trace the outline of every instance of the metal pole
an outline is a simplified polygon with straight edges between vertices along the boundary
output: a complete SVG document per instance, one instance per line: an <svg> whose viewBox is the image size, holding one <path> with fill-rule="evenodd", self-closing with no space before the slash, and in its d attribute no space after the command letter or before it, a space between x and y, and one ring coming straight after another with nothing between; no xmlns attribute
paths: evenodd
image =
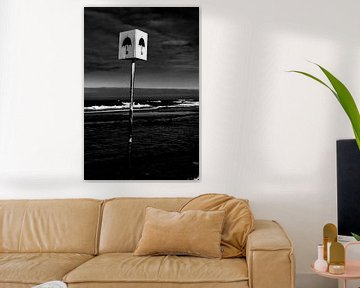
<svg viewBox="0 0 360 288"><path fill-rule="evenodd" d="M129 117L129 129L128 148L128 162L129 174L131 174L132 164L132 152L133 124L133 111L134 91L135 71L135 60L133 59L131 63L131 69L130 88L130 98Z"/></svg>

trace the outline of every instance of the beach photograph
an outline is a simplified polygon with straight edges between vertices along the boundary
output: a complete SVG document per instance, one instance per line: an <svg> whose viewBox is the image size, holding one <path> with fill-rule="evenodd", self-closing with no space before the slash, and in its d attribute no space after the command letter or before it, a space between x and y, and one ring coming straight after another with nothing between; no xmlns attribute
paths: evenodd
<svg viewBox="0 0 360 288"><path fill-rule="evenodd" d="M84 12L84 180L199 180L199 16L199 7L85 7Z"/></svg>

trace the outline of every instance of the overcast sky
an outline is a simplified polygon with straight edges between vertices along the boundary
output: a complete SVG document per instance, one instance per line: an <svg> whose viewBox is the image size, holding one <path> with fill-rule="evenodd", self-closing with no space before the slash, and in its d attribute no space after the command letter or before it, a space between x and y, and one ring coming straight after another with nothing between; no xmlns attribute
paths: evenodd
<svg viewBox="0 0 360 288"><path fill-rule="evenodd" d="M106 7L102 8L94 7L85 8L84 27L85 65L84 69L85 75L85 87L128 87L130 75L130 60L118 61L118 44L119 32L134 29L139 29L148 33L148 62L136 61L136 87L143 88L193 88L198 89L199 81L199 8L132 8Z"/></svg>

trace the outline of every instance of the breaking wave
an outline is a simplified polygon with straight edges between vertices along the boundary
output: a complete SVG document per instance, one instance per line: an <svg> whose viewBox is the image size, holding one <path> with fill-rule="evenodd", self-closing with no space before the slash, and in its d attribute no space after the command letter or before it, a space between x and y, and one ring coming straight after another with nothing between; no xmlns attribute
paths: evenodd
<svg viewBox="0 0 360 288"><path fill-rule="evenodd" d="M145 103L134 103L134 110L153 110L162 108L166 108L189 107L194 107L199 106L199 101L196 101L181 99L174 101L162 101L160 100L148 101ZM125 110L129 109L130 105L130 102L123 102L119 105L96 105L84 107L84 113L97 112L113 112Z"/></svg>

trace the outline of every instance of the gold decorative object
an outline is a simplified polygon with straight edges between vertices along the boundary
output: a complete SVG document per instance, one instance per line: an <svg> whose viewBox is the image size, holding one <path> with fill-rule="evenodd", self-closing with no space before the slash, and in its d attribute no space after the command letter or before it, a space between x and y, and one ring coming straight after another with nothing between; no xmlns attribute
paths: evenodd
<svg viewBox="0 0 360 288"><path fill-rule="evenodd" d="M343 265L338 265L332 264L330 265L329 266L329 273L331 274L340 275L345 273L345 266Z"/></svg>
<svg viewBox="0 0 360 288"><path fill-rule="evenodd" d="M336 274L343 274L345 271L345 250L344 246L341 243L335 242L331 244L330 249L330 258L329 269L329 273Z"/></svg>
<svg viewBox="0 0 360 288"><path fill-rule="evenodd" d="M330 264L334 264L343 265L345 264L345 251L344 247L341 243L335 242L331 244L330 251Z"/></svg>
<svg viewBox="0 0 360 288"><path fill-rule="evenodd" d="M323 228L323 235L324 253L324 259L327 260L328 263L330 263L328 257L328 246L335 242L337 242L337 228L334 224L330 223L327 223Z"/></svg>

